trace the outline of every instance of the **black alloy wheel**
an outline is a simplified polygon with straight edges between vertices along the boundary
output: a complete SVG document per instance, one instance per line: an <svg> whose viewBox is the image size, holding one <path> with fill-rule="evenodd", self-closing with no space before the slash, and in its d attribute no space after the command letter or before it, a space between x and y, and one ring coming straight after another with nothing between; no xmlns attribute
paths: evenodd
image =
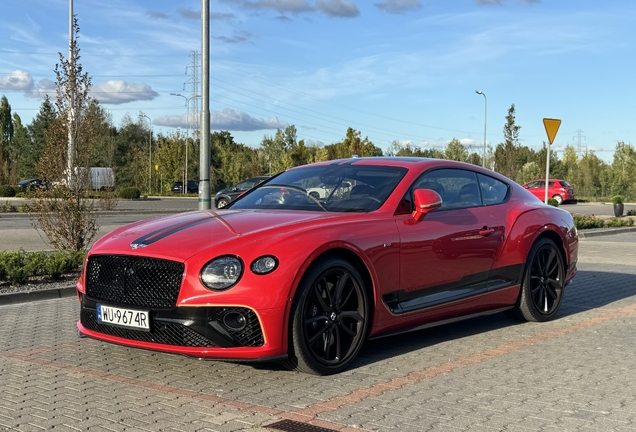
<svg viewBox="0 0 636 432"><path fill-rule="evenodd" d="M565 284L565 269L564 260L560 250L552 240L543 238L534 244L529 254L523 279L521 294L517 308L521 317L528 321L542 322L552 319L558 311L562 301Z"/></svg>
<svg viewBox="0 0 636 432"><path fill-rule="evenodd" d="M293 304L291 315L289 367L309 373L321 375L327 375L337 373L345 369L358 353L366 336L369 319L369 309L366 291L363 280L356 269L348 262L339 258L328 258L315 264L303 278Z"/></svg>

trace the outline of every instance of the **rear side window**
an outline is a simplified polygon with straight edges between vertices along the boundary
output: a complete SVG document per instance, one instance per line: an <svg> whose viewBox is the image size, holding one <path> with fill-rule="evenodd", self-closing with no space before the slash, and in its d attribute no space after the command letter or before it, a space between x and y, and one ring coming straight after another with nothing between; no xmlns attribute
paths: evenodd
<svg viewBox="0 0 636 432"><path fill-rule="evenodd" d="M568 182L564 181L562 181L560 182L563 187L571 187L571 186Z"/></svg>
<svg viewBox="0 0 636 432"><path fill-rule="evenodd" d="M509 191L508 185L494 178L481 174L477 174L481 192L483 204L486 205L492 205L499 204L505 201L508 195Z"/></svg>

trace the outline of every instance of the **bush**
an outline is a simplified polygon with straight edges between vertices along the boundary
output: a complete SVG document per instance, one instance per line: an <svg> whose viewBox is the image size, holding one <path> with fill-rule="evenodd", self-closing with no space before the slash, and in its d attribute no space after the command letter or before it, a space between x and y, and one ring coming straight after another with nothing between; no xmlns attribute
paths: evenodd
<svg viewBox="0 0 636 432"><path fill-rule="evenodd" d="M0 212L15 212L16 210L16 208L7 201L3 204L0 204Z"/></svg>
<svg viewBox="0 0 636 432"><path fill-rule="evenodd" d="M0 197L15 197L16 193L15 188L14 190L13 186L7 185L0 185Z"/></svg>
<svg viewBox="0 0 636 432"><path fill-rule="evenodd" d="M26 252L22 249L16 252L0 252L0 280L7 280L13 285L21 285L27 282L29 277L33 275L47 275L54 279L58 279L64 274L75 272L80 269L86 254L84 251L57 251L52 253L40 252Z"/></svg>
<svg viewBox="0 0 636 432"><path fill-rule="evenodd" d="M636 209L631 209L626 212L627 217L628 216L636 216Z"/></svg>
<svg viewBox="0 0 636 432"><path fill-rule="evenodd" d="M621 195L617 195L613 197L612 198L611 200L613 204L620 204L624 203L624 197Z"/></svg>
<svg viewBox="0 0 636 432"><path fill-rule="evenodd" d="M627 218L613 217L611 220L607 221L606 226L609 227L615 227L632 226L634 225L634 221L633 219Z"/></svg>
<svg viewBox="0 0 636 432"><path fill-rule="evenodd" d="M578 215L574 214L573 218L577 229L583 229L602 228L605 226L605 222L600 218L592 216L584 215Z"/></svg>
<svg viewBox="0 0 636 432"><path fill-rule="evenodd" d="M5 252L3 258L6 277L9 280L10 284L16 286L24 284L28 279L31 274L30 268L26 265L26 252L22 249L16 252Z"/></svg>
<svg viewBox="0 0 636 432"><path fill-rule="evenodd" d="M556 199L552 198L549 198L548 201L548 205L554 206L555 207L559 207L559 203Z"/></svg>
<svg viewBox="0 0 636 432"><path fill-rule="evenodd" d="M46 266L47 256L46 252L34 252L30 253L27 253L24 258L25 266L29 268L31 275L42 275L46 273Z"/></svg>
<svg viewBox="0 0 636 432"><path fill-rule="evenodd" d="M118 194L119 198L126 199L136 199L140 197L141 193L139 189L133 187L129 187L127 188L121 189Z"/></svg>
<svg viewBox="0 0 636 432"><path fill-rule="evenodd" d="M61 277L66 271L68 261L66 255L60 252L49 255L45 265L47 274L53 279L56 280L60 279Z"/></svg>

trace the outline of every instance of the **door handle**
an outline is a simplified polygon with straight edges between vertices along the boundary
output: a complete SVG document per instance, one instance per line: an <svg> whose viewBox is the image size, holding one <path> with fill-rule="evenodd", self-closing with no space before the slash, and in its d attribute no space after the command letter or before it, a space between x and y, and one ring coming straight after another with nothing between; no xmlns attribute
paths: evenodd
<svg viewBox="0 0 636 432"><path fill-rule="evenodd" d="M496 231L492 228L484 227L479 231L479 235L482 236L486 237L489 236L495 232Z"/></svg>

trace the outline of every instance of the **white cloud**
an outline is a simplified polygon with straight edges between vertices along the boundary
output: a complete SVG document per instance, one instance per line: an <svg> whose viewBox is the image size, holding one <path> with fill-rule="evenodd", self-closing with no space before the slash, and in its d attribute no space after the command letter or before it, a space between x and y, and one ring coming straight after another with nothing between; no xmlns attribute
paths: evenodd
<svg viewBox="0 0 636 432"><path fill-rule="evenodd" d="M33 87L25 92L25 97L40 99L44 99L46 95L54 99L56 95L56 84L54 81L47 79L43 79L33 85Z"/></svg>
<svg viewBox="0 0 636 432"><path fill-rule="evenodd" d="M400 14L405 12L418 10L421 9L421 5L420 0L385 0L380 3L376 3L375 6L380 9L387 13L394 14Z"/></svg>
<svg viewBox="0 0 636 432"><path fill-rule="evenodd" d="M288 13L295 14L303 13L320 12L330 17L350 18L359 16L360 12L357 7L353 2L345 0L316 0L314 7L306 0L223 0L224 2L234 4L242 7L246 9L259 10L274 10L282 14Z"/></svg>
<svg viewBox="0 0 636 432"><path fill-rule="evenodd" d="M316 9L317 9L326 15L331 17L350 18L356 17L360 15L360 13L356 5L348 1L342 0L316 0Z"/></svg>
<svg viewBox="0 0 636 432"><path fill-rule="evenodd" d="M272 117L268 119L261 119L255 118L244 112L227 108L221 111L212 111L210 114L210 129L215 130L242 131L244 132L273 129L283 129L290 125L288 123L279 121L277 117ZM153 121L153 124L160 126L187 128L187 121L186 113L182 115L173 115L161 117Z"/></svg>
<svg viewBox="0 0 636 432"><path fill-rule="evenodd" d="M147 84L143 83L131 83L120 80L110 80L105 82L99 83L94 85L91 90L91 96L98 100L103 104L120 104L137 101L146 101L154 99L160 95Z"/></svg>
<svg viewBox="0 0 636 432"><path fill-rule="evenodd" d="M278 11L280 13L294 13L311 12L313 9L311 5L305 0L258 0L254 1L246 0L224 0L225 2L239 5L246 8L257 9L269 9Z"/></svg>
<svg viewBox="0 0 636 432"><path fill-rule="evenodd" d="M32 89L34 84L32 76L27 72L20 70L15 70L5 74L0 75L0 90L17 91L27 91Z"/></svg>

